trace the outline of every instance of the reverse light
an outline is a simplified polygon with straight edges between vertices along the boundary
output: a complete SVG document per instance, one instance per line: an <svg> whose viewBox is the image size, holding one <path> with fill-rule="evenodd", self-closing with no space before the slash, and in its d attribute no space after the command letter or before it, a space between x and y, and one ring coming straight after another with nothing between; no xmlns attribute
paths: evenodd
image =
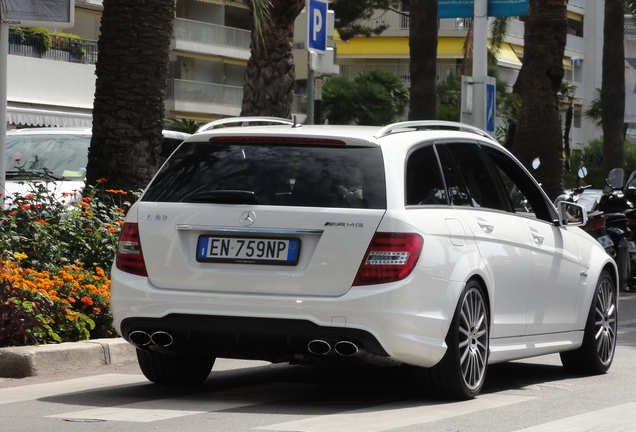
<svg viewBox="0 0 636 432"><path fill-rule="evenodd" d="M423 240L420 235L412 233L375 233L354 281L353 286L387 283L401 280L410 275L418 261L423 245Z"/></svg>
<svg viewBox="0 0 636 432"><path fill-rule="evenodd" d="M141 247L138 225L137 223L127 223L123 225L118 244L115 262L117 268L122 271L141 276L148 276Z"/></svg>

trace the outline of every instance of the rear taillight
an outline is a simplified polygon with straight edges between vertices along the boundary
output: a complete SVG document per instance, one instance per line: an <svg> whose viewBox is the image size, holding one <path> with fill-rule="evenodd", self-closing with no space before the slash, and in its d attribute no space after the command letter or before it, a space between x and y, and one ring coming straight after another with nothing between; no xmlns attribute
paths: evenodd
<svg viewBox="0 0 636 432"><path fill-rule="evenodd" d="M148 276L146 269L140 242L138 223L124 223L119 239L116 257L116 266L119 270L141 276Z"/></svg>
<svg viewBox="0 0 636 432"><path fill-rule="evenodd" d="M398 281L407 277L413 270L419 258L423 245L423 240L420 235L409 233L376 233L373 238L357 274L353 284L355 286L385 283Z"/></svg>
<svg viewBox="0 0 636 432"><path fill-rule="evenodd" d="M605 227L606 219L605 217L598 217L588 222L588 226L586 227L586 231L595 231L601 229Z"/></svg>

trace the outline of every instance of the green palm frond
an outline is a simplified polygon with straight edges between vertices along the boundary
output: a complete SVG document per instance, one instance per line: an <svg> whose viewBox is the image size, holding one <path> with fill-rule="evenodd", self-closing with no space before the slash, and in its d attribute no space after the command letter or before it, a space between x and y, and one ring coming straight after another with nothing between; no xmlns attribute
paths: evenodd
<svg viewBox="0 0 636 432"><path fill-rule="evenodd" d="M265 32L268 27L270 21L272 4L270 0L250 0L253 19L253 30L256 36L256 40L264 45L266 39Z"/></svg>

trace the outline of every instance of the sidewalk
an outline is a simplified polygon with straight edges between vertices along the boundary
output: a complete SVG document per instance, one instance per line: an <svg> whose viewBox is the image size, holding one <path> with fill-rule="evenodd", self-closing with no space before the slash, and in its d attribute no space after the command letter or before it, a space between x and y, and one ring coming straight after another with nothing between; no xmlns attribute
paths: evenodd
<svg viewBox="0 0 636 432"><path fill-rule="evenodd" d="M52 372L59 372L61 364L66 368L82 368L133 362L136 361L135 347L120 338L108 338L84 341L45 345L0 348L0 378L21 378L31 376L41 375Z"/></svg>

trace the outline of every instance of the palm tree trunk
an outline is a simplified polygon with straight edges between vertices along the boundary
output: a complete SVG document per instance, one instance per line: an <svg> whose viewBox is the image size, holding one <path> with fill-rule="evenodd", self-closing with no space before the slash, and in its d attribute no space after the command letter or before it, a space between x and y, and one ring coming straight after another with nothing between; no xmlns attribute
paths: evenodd
<svg viewBox="0 0 636 432"><path fill-rule="evenodd" d="M624 129L625 97L624 40L624 20L625 8L623 0L605 0L604 36L602 70L602 84L601 101L603 140L603 169L606 176L612 168L622 168L624 164Z"/></svg>
<svg viewBox="0 0 636 432"><path fill-rule="evenodd" d="M436 65L438 37L437 21L438 9L437 1L411 1L410 6L410 28L409 35L411 84L410 101L410 110L409 119L414 120L424 120L437 119L436 73L437 75Z"/></svg>
<svg viewBox="0 0 636 432"><path fill-rule="evenodd" d="M294 35L294 21L305 5L304 0L272 0L269 9L269 22L265 23L263 37L256 31L252 30L251 37L251 55L247 65L241 114L243 116L271 116L287 118L291 118L291 110L295 86L295 72L292 51ZM253 5L256 0L251 0L248 2L253 11Z"/></svg>
<svg viewBox="0 0 636 432"><path fill-rule="evenodd" d="M525 44L523 65L517 82L520 87L520 93L522 97L521 110L514 138L514 151L524 165L529 168L533 159L539 157L542 165L532 173L542 185L547 194L553 199L563 191L563 160L562 156L563 142L560 116L558 110L558 94L564 74L563 61L567 35L567 0L530 0L530 12L525 27Z"/></svg>
<svg viewBox="0 0 636 432"><path fill-rule="evenodd" d="M98 41L99 57L96 66L96 89L93 116L93 131L87 170L87 184L94 185L101 179L107 179L107 187L112 189L133 190L145 187L159 166L159 153L162 141L162 125L170 48L170 41L173 29L175 0L104 0L100 36Z"/></svg>

